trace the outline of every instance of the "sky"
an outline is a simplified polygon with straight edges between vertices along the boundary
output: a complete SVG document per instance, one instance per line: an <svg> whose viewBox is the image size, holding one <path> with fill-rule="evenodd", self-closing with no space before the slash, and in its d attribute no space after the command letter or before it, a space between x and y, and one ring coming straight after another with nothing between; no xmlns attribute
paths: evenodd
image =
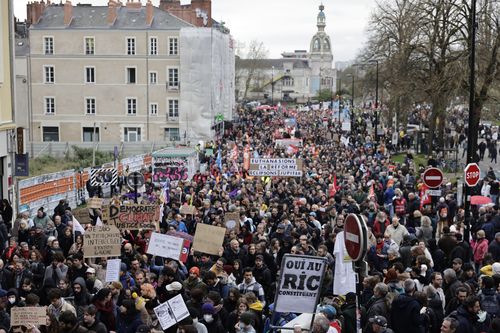
<svg viewBox="0 0 500 333"><path fill-rule="evenodd" d="M280 58L283 51L308 50L311 39L317 30L316 20L321 0L212 0L212 16L215 20L224 22L240 46L248 46L251 40L262 41L272 58ZM323 0L326 18L326 30L332 41L334 61L346 61L354 59L361 49L366 41L366 30L369 17L375 6L375 0ZM29 0L14 0L14 9L16 17L22 20L26 19L26 4ZM74 6L78 3L91 3L95 5L107 5L108 0L72 0ZM153 5L158 5L160 0L153 0ZM182 3L189 3L191 0L181 0ZM57 3L61 0L51 0ZM146 0L141 0L144 5Z"/></svg>

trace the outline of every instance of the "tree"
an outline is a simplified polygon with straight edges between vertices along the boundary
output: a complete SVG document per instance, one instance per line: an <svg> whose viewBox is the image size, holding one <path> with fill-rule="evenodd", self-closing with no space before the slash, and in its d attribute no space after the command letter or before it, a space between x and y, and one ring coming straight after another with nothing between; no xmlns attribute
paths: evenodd
<svg viewBox="0 0 500 333"><path fill-rule="evenodd" d="M244 80L245 80L244 87L244 91L243 98L246 99L249 90L250 90L252 82L256 77L261 76L259 72L261 60L267 58L268 54L268 50L267 50L262 42L256 40L252 40L249 45L245 63L244 69L239 69L245 71Z"/></svg>

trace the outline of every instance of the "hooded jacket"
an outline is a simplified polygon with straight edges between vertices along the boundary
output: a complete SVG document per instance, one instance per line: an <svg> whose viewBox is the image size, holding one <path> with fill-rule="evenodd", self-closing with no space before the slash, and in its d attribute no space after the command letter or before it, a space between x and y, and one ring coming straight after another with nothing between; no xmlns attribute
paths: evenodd
<svg viewBox="0 0 500 333"><path fill-rule="evenodd" d="M404 294L395 299L392 304L391 315L391 326L395 332L416 333L421 333L423 328L422 325L422 319L420 313L421 306L418 301L411 296Z"/></svg>

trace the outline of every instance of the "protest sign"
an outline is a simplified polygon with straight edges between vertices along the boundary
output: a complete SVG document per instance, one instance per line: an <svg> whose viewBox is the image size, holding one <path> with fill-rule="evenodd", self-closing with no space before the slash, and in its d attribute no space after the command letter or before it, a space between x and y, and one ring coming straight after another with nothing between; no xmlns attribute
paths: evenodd
<svg viewBox="0 0 500 333"><path fill-rule="evenodd" d="M153 159L153 182L158 183L162 183L168 180L173 181L187 180L189 176L188 167L188 160L185 158L177 158L156 156Z"/></svg>
<svg viewBox="0 0 500 333"><path fill-rule="evenodd" d="M225 227L230 230L234 230L233 229L237 232L239 232L239 225L240 227L239 218L239 212L226 212L224 216Z"/></svg>
<svg viewBox="0 0 500 333"><path fill-rule="evenodd" d="M88 201L87 207L90 209L101 209L103 204L103 200L102 198L92 197L94 198L90 198Z"/></svg>
<svg viewBox="0 0 500 333"><path fill-rule="evenodd" d="M112 282L119 281L119 276L121 264L121 259L108 259L107 262L106 269L105 282Z"/></svg>
<svg viewBox="0 0 500 333"><path fill-rule="evenodd" d="M184 240L180 238L154 232L151 236L148 247L146 252L149 254L166 258L171 258L177 260L179 260Z"/></svg>
<svg viewBox="0 0 500 333"><path fill-rule="evenodd" d="M275 311L280 312L309 313L314 313L319 299L324 273L327 263L325 258L319 257L294 255L286 254L283 258L281 268L278 288L275 299Z"/></svg>
<svg viewBox="0 0 500 333"><path fill-rule="evenodd" d="M113 224L120 230L128 229L128 230L151 229L156 230L160 217L160 205L135 204L131 204L129 205L116 206L112 205L103 207L102 219L105 224Z"/></svg>
<svg viewBox="0 0 500 333"><path fill-rule="evenodd" d="M173 236L183 239L183 243L180 256L179 259L181 262L186 263L189 255L190 246L193 240L193 236L186 233L177 231L169 230L166 234Z"/></svg>
<svg viewBox="0 0 500 333"><path fill-rule="evenodd" d="M122 238L119 230L113 225L107 225L103 226L95 226L87 229L83 237L84 237L83 249L85 258L107 257L120 256L121 254L121 246Z"/></svg>
<svg viewBox="0 0 500 333"><path fill-rule="evenodd" d="M250 161L250 166L249 175L258 177L265 176L298 177L302 177L303 173L303 161L299 159L294 159L278 158L274 159L270 158L252 158Z"/></svg>
<svg viewBox="0 0 500 333"><path fill-rule="evenodd" d="M17 307L11 307L11 327L23 325L26 326L28 323L37 326L42 325L46 325L46 307Z"/></svg>
<svg viewBox="0 0 500 333"><path fill-rule="evenodd" d="M158 319L163 330L165 330L174 325L178 322L189 316L189 312L181 295L180 294L154 308L154 311Z"/></svg>
<svg viewBox="0 0 500 333"><path fill-rule="evenodd" d="M91 223L91 219L89 213L89 209L87 208L79 208L72 210L72 215L83 225L89 224Z"/></svg>
<svg viewBox="0 0 500 333"><path fill-rule="evenodd" d="M275 142L275 146L277 147L281 146L286 148L292 145L292 146L301 147L303 146L303 141L302 139L298 139L293 138L289 139L276 139Z"/></svg>
<svg viewBox="0 0 500 333"><path fill-rule="evenodd" d="M193 214L197 211L196 210L195 206L189 205L182 205L180 208L180 214L187 215L195 215Z"/></svg>
<svg viewBox="0 0 500 333"><path fill-rule="evenodd" d="M195 237L194 235L193 249L200 252L214 255L218 255L219 250L222 246L225 234L226 229L220 227L204 224L199 222L196 227Z"/></svg>

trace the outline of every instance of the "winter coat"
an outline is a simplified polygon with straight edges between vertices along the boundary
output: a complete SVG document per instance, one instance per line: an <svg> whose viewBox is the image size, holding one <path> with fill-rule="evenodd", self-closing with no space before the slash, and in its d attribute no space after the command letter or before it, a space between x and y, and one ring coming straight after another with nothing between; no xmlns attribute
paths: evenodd
<svg viewBox="0 0 500 333"><path fill-rule="evenodd" d="M458 310L450 315L458 320L459 324L455 332L456 333L475 333L477 332L475 327L478 319L476 315L470 313L465 309L463 305L459 305Z"/></svg>
<svg viewBox="0 0 500 333"><path fill-rule="evenodd" d="M421 333L423 329L422 324L422 319L420 313L421 306L417 300L411 296L404 294L406 295L401 295L393 301L392 306L390 318L391 318L391 325L392 329L396 332L415 333Z"/></svg>
<svg viewBox="0 0 500 333"><path fill-rule="evenodd" d="M474 262L477 263L481 263L484 258L484 257L488 251L488 243L487 239L482 239L478 241L473 245L473 254Z"/></svg>

